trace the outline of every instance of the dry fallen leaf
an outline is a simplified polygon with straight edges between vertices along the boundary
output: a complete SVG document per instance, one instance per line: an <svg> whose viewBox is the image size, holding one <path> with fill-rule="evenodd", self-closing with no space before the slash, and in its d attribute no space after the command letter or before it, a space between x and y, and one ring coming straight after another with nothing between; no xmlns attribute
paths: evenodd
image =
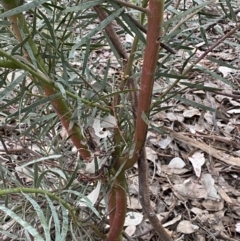
<svg viewBox="0 0 240 241"><path fill-rule="evenodd" d="M100 138L105 138L110 135L112 134L107 130L104 131L103 128L100 123L100 117L96 117L94 120L94 121L92 126L95 132L95 135L99 137Z"/></svg>
<svg viewBox="0 0 240 241"><path fill-rule="evenodd" d="M232 203L233 203L231 199L227 194L221 187L216 185L217 190L222 199L226 201L226 202L231 204Z"/></svg>
<svg viewBox="0 0 240 241"><path fill-rule="evenodd" d="M235 70L228 67L222 66L221 65L218 69L218 71L222 73L223 77L227 77L227 75L234 72Z"/></svg>
<svg viewBox="0 0 240 241"><path fill-rule="evenodd" d="M198 226L193 224L189 221L188 220L184 220L180 222L177 227L177 231L185 234L190 234L196 232L199 228Z"/></svg>
<svg viewBox="0 0 240 241"><path fill-rule="evenodd" d="M183 116L186 118L190 118L197 115L197 116L201 116L199 115L201 114L199 110L195 108L191 108L187 110L186 109L183 113Z"/></svg>
<svg viewBox="0 0 240 241"><path fill-rule="evenodd" d="M220 201L209 200L211 199L205 199L207 200L203 200L202 205L209 211L219 211L223 209L224 207L224 202L222 201L218 202Z"/></svg>
<svg viewBox="0 0 240 241"><path fill-rule="evenodd" d="M126 215L126 217L125 221L124 226L135 225L135 226L140 224L141 223L143 219L143 215L141 213L135 212L130 211L130 213L129 211Z"/></svg>
<svg viewBox="0 0 240 241"><path fill-rule="evenodd" d="M235 226L235 228L236 232L240 233L240 222L238 222Z"/></svg>
<svg viewBox="0 0 240 241"><path fill-rule="evenodd" d="M146 148L146 155L147 159L153 162L155 162L155 161L157 158L157 152L152 149L153 148L147 147Z"/></svg>
<svg viewBox="0 0 240 241"><path fill-rule="evenodd" d="M193 183L191 179L188 179L181 184L176 184L173 186L176 192L177 192L185 198L188 199L195 199L206 198L207 196L207 192L203 186L196 183Z"/></svg>
<svg viewBox="0 0 240 241"><path fill-rule="evenodd" d="M197 177L200 177L201 173L201 169L202 165L206 162L205 161L204 153L200 151L195 152L191 157L188 157L188 158L191 162L192 164Z"/></svg>
<svg viewBox="0 0 240 241"><path fill-rule="evenodd" d="M138 199L134 197L131 197L127 199L127 203L128 209L136 210L137 209L141 210L142 208L142 207Z"/></svg>
<svg viewBox="0 0 240 241"><path fill-rule="evenodd" d="M171 142L172 142L173 138L168 135L166 138L162 138L159 142L158 144L161 149L166 149Z"/></svg>
<svg viewBox="0 0 240 241"><path fill-rule="evenodd" d="M180 157L176 157L172 159L168 165L169 168L175 168L179 169L183 168L186 164L185 163Z"/></svg>
<svg viewBox="0 0 240 241"><path fill-rule="evenodd" d="M182 216L181 215L177 215L176 217L169 221L163 224L163 226L164 228L172 225L175 224L180 220L181 220Z"/></svg>
<svg viewBox="0 0 240 241"><path fill-rule="evenodd" d="M116 118L114 116L110 115L109 115L105 117L101 123L101 127L104 128L116 128L117 124Z"/></svg>
<svg viewBox="0 0 240 241"><path fill-rule="evenodd" d="M130 237L135 233L136 229L136 225L129 225L129 227L128 225L124 231L126 232L124 233L127 233Z"/></svg>
<svg viewBox="0 0 240 241"><path fill-rule="evenodd" d="M211 175L207 173L208 174L203 174L201 178L201 182L208 194L207 193L207 198L214 200L220 200L220 196L217 193L217 191L214 185L215 182Z"/></svg>

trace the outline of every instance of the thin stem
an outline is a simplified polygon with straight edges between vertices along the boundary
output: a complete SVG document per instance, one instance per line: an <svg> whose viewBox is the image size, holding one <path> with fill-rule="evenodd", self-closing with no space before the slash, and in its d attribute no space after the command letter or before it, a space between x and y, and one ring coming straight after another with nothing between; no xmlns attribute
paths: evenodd
<svg viewBox="0 0 240 241"><path fill-rule="evenodd" d="M146 34L147 33L147 29L143 26L129 14L127 14L127 15L135 25L137 27L144 33ZM167 44L163 43L160 41L160 46L169 52L173 54L176 54L177 52L177 51L173 49L169 46Z"/></svg>
<svg viewBox="0 0 240 241"><path fill-rule="evenodd" d="M77 217L76 217L74 209L64 200L57 196L51 192L44 190L36 188L11 188L9 189L1 189L0 192L0 196L11 194L19 193L17 194L26 193L41 194L45 196L46 195L50 197L52 199L62 204L69 212L73 219L76 224L78 223L77 221Z"/></svg>
<svg viewBox="0 0 240 241"><path fill-rule="evenodd" d="M2 60L1 58L0 63L0 67L3 68L19 69L21 69L21 67L20 67L11 61L7 60Z"/></svg>
<svg viewBox="0 0 240 241"><path fill-rule="evenodd" d="M240 29L240 25L237 25L236 27L231 30L231 31L226 34L215 43L207 50L196 60L195 60L193 64L192 64L186 69L182 72L182 76L184 76L192 70L197 64L198 63L209 53L220 44L227 38L229 37L235 32L239 29ZM181 79L178 79L174 81L168 88L159 98L162 99L178 84Z"/></svg>
<svg viewBox="0 0 240 241"><path fill-rule="evenodd" d="M33 68L32 64L27 62L27 60L22 57L20 56L14 56L10 55L4 51L0 49L0 56L2 56L6 57L6 58L11 61L2 60L2 62L3 66L2 66L0 61L0 66L5 67L4 66L4 62L6 62L6 66L7 65L14 67L18 69L22 69L29 72L31 74L37 79L41 81L46 85L48 85L55 89L59 91L59 89L57 85L54 85L54 82L47 76L43 73L39 71L38 71L34 68ZM89 106L97 107L99 109L105 112L109 112L108 113L111 111L110 108L104 107L98 104L84 99L66 90L66 95L76 100L79 100L85 104ZM23 60L24 59L24 62L20 61L21 60ZM19 58L19 61L17 58ZM21 57L21 59L20 58L18 57ZM32 80L35 81L37 80Z"/></svg>
<svg viewBox="0 0 240 241"><path fill-rule="evenodd" d="M195 61L194 62L191 66L182 72L182 75L185 75L190 72L193 68L198 63L209 53L220 44L226 39L236 32L239 28L240 30L240 24L238 25L222 37L208 49Z"/></svg>
<svg viewBox="0 0 240 241"><path fill-rule="evenodd" d="M128 2L126 2L119 0L110 0L108 1L112 1L122 6L124 6L140 11L146 14L150 13L149 12L148 9L132 4Z"/></svg>
<svg viewBox="0 0 240 241"><path fill-rule="evenodd" d="M149 196L148 175L148 168L147 163L145 150L142 150L141 155L138 161L139 181L139 195L141 204L146 215L153 227L156 232L158 233L160 241L173 241L172 239L167 233L161 224L159 220L156 215L156 214L151 205Z"/></svg>
<svg viewBox="0 0 240 241"><path fill-rule="evenodd" d="M192 13L188 15L183 19L175 26L173 27L175 28L171 29L172 30L168 33L169 35L173 33L183 24L188 20L196 15L196 13L200 12L202 9L201 7L200 9L198 9Z"/></svg>

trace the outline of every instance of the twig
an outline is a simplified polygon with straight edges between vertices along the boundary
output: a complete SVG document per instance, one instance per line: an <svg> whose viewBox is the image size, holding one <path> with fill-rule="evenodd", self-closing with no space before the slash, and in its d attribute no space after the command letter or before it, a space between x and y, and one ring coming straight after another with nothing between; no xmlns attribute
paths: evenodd
<svg viewBox="0 0 240 241"><path fill-rule="evenodd" d="M122 44L119 38L114 29L112 24L110 22L105 28L105 30L110 39L114 45L120 57L125 61L128 59L128 56L126 51L122 45ZM95 6L94 9L96 12L100 20L100 21L104 21L108 16L106 12L99 6Z"/></svg>
<svg viewBox="0 0 240 241"><path fill-rule="evenodd" d="M202 7L198 9L197 9L193 12L190 14L189 14L176 25L174 27L169 33L169 35L173 33L177 30L178 30L181 25L185 23L186 23L186 21L193 17L199 12L201 11L203 7Z"/></svg>
<svg viewBox="0 0 240 241"><path fill-rule="evenodd" d="M7 157L10 163L12 164L13 168L16 167L16 166L12 160L10 156L10 154L6 145L5 144L5 143L1 135L0 136L0 142L1 142L4 149L7 155ZM21 178L19 176L17 172L15 170L14 172L15 176L17 180L22 184L20 185L24 185Z"/></svg>
<svg viewBox="0 0 240 241"><path fill-rule="evenodd" d="M138 160L139 181L139 187L140 201L143 208L144 212L152 225L155 231L158 233L160 241L172 241L172 239L167 233L161 224L159 220L150 203L149 193L148 178L148 170L146 157L145 148L144 148L141 153L140 157Z"/></svg>
<svg viewBox="0 0 240 241"><path fill-rule="evenodd" d="M193 134L191 133L187 133L185 134L191 136L200 137L207 138L213 140L213 142L216 141L222 142L234 147L240 149L240 143L238 143L231 138L225 137L220 136L216 135L198 134L200 133Z"/></svg>
<svg viewBox="0 0 240 241"><path fill-rule="evenodd" d="M129 14L127 13L126 15L129 17L136 27L140 29L142 32L146 34L147 33L147 29L143 26ZM173 49L169 46L167 44L163 43L160 40L160 46L169 52L173 54L176 54L177 52L177 51Z"/></svg>
<svg viewBox="0 0 240 241"><path fill-rule="evenodd" d="M119 0L109 0L111 3L111 1L121 5L121 6L125 6L131 8L142 12L146 14L149 14L149 12L147 8L145 8L138 6L134 4L131 4L131 3Z"/></svg>
<svg viewBox="0 0 240 241"><path fill-rule="evenodd" d="M173 211L174 211L175 207L177 203L177 199L175 198L171 206L170 207L169 211L167 213L163 218L161 221L161 223L165 223L165 222Z"/></svg>
<svg viewBox="0 0 240 241"><path fill-rule="evenodd" d="M239 29L240 29L240 24L238 24L238 25L226 34L221 38L214 44L201 55L198 59L193 62L189 68L182 72L182 75L185 75L192 70L193 67L197 65L196 64L200 62L203 58L221 43Z"/></svg>
<svg viewBox="0 0 240 241"><path fill-rule="evenodd" d="M192 64L186 70L182 72L182 76L184 76L192 70L194 66L198 63L209 53L221 43L227 38L231 36L233 33L239 29L240 29L240 24L236 26L236 27L226 34L221 38L207 50ZM181 79L176 79L168 88L159 98L162 99L176 86Z"/></svg>
<svg viewBox="0 0 240 241"><path fill-rule="evenodd" d="M217 20L215 23L208 25L205 31L207 31L212 28L212 27L220 22L225 19L229 17L230 14L226 14L228 15L225 15ZM238 9L233 12L236 14L238 14L240 11L240 9Z"/></svg>
<svg viewBox="0 0 240 241"><path fill-rule="evenodd" d="M193 146L198 148L219 160L229 165L240 167L240 158L234 157L220 150L218 150L211 146L188 137L181 133L177 132L165 127L162 127L164 130L165 131L169 133L173 138L178 140L189 145Z"/></svg>
<svg viewBox="0 0 240 241"><path fill-rule="evenodd" d="M105 27L105 29L106 33L110 39L116 50L119 56L123 59L124 67L128 65L129 58L127 53L125 49L122 45L122 43L119 37L113 27L112 22ZM132 91L131 90L130 94L132 106L133 114L135 118L136 116L136 110L138 101L137 94L136 92ZM108 14L98 5L99 6L95 6L94 9L96 12L100 20L101 21L102 21L108 17ZM130 89L137 89L136 79L132 78L127 78L127 84ZM116 94L114 99L113 104L115 106L119 104L119 96L120 95ZM131 72L131 69L130 68L129 73L130 71L129 76Z"/></svg>
<svg viewBox="0 0 240 241"><path fill-rule="evenodd" d="M20 69L27 71L34 76L33 80L36 82L39 80L45 85L49 85L50 88L53 88L52 87L57 90L60 91L57 85L53 85L53 81L48 77L49 78L45 78L45 75L42 75L40 71L36 70L29 65L30 64L25 64L29 61L26 60L25 59L23 63L19 58L19 60L6 52L0 49L0 54L1 58L2 56L11 61L14 65L18 65ZM71 92L66 90L66 95L76 100L80 100L81 101L85 104L87 105L96 107L106 112L110 112L110 109L100 105L101 104L96 103L93 103L89 101L79 97L79 96L74 94ZM60 98L61 94L59 91L59 96Z"/></svg>
<svg viewBox="0 0 240 241"><path fill-rule="evenodd" d="M225 233L221 231L217 236L217 238L218 238L229 241L237 241L237 239L235 239L228 237Z"/></svg>
<svg viewBox="0 0 240 241"><path fill-rule="evenodd" d="M234 94L223 93L218 91L214 91L213 89L212 93L219 95L231 97L237 99L239 99L240 97L240 95L238 94L236 94L232 93Z"/></svg>

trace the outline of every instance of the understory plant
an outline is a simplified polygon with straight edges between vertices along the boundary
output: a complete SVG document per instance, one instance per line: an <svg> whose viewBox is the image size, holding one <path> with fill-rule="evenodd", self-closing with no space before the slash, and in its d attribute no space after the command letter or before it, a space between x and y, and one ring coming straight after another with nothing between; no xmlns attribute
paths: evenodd
<svg viewBox="0 0 240 241"><path fill-rule="evenodd" d="M150 125L150 112L161 112L161 104L180 93L171 91L178 85L180 80L185 80L195 65L223 40L212 46L198 58L194 60L194 51L178 66L169 67L168 63L176 52L191 35L186 30L181 43L169 47L170 39L179 34L180 29L190 17L194 17L212 2L195 4L189 9L178 15L175 11L171 11L171 18L164 20L164 9L171 5L170 1L164 5L164 0L152 0L133 3L117 0L101 1L50 1L44 0L38 1L0 0L3 11L0 16L2 20L1 32L0 67L2 68L0 89L1 113L6 124L16 121L18 133L12 134L32 158L21 164L14 164L12 156L10 160L13 170L1 166L2 185L0 195L6 201L0 208L4 221L10 217L25 228L25 235L29 240L31 236L39 240L51 240L52 235L57 240L94 240L121 241L127 209L128 188L126 172L138 162L139 187L139 196L144 212L162 241L173 240L162 226L150 204L148 185L148 169L145 151L145 144L147 132ZM164 77L169 83L169 87L161 92L160 96L151 101L154 90L154 80ZM101 193L94 204L87 194L89 190L95 190L96 185L101 185ZM132 37L131 45L121 39L122 34ZM101 200L105 200L105 212L102 212L98 205ZM25 183L16 170L17 165L25 175ZM185 83L185 88L205 87L193 86ZM31 145L39 146L37 151L32 151ZM6 229L4 235L15 236ZM42 227L36 225L39 218ZM109 230L103 230L109 222ZM229 36L239 28L235 27ZM107 60L103 56L113 56ZM4 137L0 140L4 147ZM14 200L17 195L22 200ZM74 149L68 149L73 143ZM182 22L176 23L180 18ZM33 214L37 213L38 219Z"/></svg>

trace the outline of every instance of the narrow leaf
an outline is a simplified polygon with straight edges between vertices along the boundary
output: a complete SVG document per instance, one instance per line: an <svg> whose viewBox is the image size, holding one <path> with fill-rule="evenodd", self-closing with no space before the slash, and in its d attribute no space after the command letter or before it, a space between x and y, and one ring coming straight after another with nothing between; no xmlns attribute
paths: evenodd
<svg viewBox="0 0 240 241"><path fill-rule="evenodd" d="M44 240L41 235L37 232L37 230L30 225L30 224L25 221L15 213L11 210L4 206L0 206L0 210L4 211L5 213L13 219L15 220L27 231L36 239L34 240L43 241L44 241Z"/></svg>
<svg viewBox="0 0 240 241"><path fill-rule="evenodd" d="M220 91L220 89L206 86L199 84L194 84L186 82L181 82L182 85L188 86L188 87L197 89L207 91L211 91L209 92L214 91Z"/></svg>
<svg viewBox="0 0 240 241"><path fill-rule="evenodd" d="M208 111L215 112L217 111L213 108L203 105L187 99L183 98L178 95L174 96L174 98L178 100L179 100L183 103L185 103L198 108Z"/></svg>
<svg viewBox="0 0 240 241"><path fill-rule="evenodd" d="M51 210L51 213L53 217L55 228L55 240L59 241L61 240L60 229L60 224L58 215L55 207L51 199L46 195L45 196Z"/></svg>
<svg viewBox="0 0 240 241"><path fill-rule="evenodd" d="M46 241L51 241L50 232L50 230L48 224L41 208L36 201L31 198L28 194L23 193L23 194L27 200L31 203L39 218L42 226L44 230L45 238Z"/></svg>
<svg viewBox="0 0 240 241"><path fill-rule="evenodd" d="M7 86L5 88L1 93L0 91L0 101L5 97L11 93L11 92L16 86L17 85L26 77L26 72L24 72Z"/></svg>
<svg viewBox="0 0 240 241"><path fill-rule="evenodd" d="M110 15L95 28L89 33L81 38L80 42L75 44L72 48L71 53L70 51L70 56L72 56L75 50L85 43L90 40L90 38L96 34L96 33L100 31L104 28L117 17L124 11L124 8L122 7Z"/></svg>
<svg viewBox="0 0 240 241"><path fill-rule="evenodd" d="M217 74L206 68L200 66L196 66L196 68L197 68L213 77L216 79L220 80L225 83L234 88L236 87L235 85L225 78L224 78L221 76Z"/></svg>
<svg viewBox="0 0 240 241"><path fill-rule="evenodd" d="M63 220L62 222L62 226L61 239L62 237L61 241L65 241L66 239L67 234L69 230L68 227L69 226L68 215L66 208L61 204L59 205L61 205L62 215Z"/></svg>
<svg viewBox="0 0 240 241"><path fill-rule="evenodd" d="M29 165L34 164L34 163L43 161L51 159L57 159L61 157L61 155L54 155L50 156L42 157L41 158L33 160L29 162L22 165L21 167L25 167Z"/></svg>
<svg viewBox="0 0 240 241"><path fill-rule="evenodd" d="M178 22L190 14L198 10L200 11L202 9L206 6L213 2L214 1L208 1L206 2L205 2L197 6L190 8L187 10L181 13L180 13L172 18L164 22L163 26L168 26L170 24L174 22Z"/></svg>
<svg viewBox="0 0 240 241"><path fill-rule="evenodd" d="M18 14L24 12L28 10L33 9L50 0L39 0L37 1L32 1L29 3L22 5L10 10L5 12L1 14L0 13L0 18L3 18Z"/></svg>
<svg viewBox="0 0 240 241"><path fill-rule="evenodd" d="M209 56L208 58L207 56L207 59L218 64L218 65L227 67L232 69L239 70L239 67L235 67L231 64L226 63L226 61L222 61L215 58Z"/></svg>
<svg viewBox="0 0 240 241"><path fill-rule="evenodd" d="M99 0L97 1L91 1L82 3L82 1L79 5L67 8L62 12L74 12L84 10L86 10L97 5L99 5L105 2L105 0Z"/></svg>

